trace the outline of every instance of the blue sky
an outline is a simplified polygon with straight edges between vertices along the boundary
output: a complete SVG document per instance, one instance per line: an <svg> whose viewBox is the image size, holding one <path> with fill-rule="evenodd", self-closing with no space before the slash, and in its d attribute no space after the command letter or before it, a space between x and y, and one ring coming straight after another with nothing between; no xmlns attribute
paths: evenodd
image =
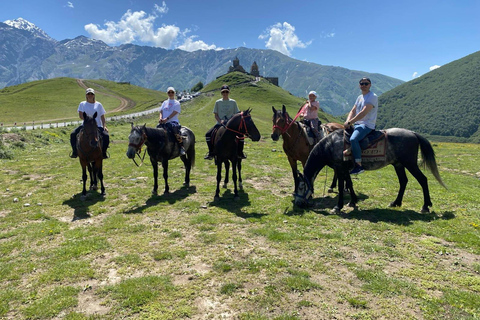
<svg viewBox="0 0 480 320"><path fill-rule="evenodd" d="M112 46L128 43L160 47L170 49L178 48L190 51L201 49L225 49L241 47L277 50L293 58L325 65L339 66L351 69L383 74L406 81L422 75L433 69L480 50L480 0L452 0L360 1L340 0L262 1L240 0L236 1L196 0L137 1L131 0L1 0L0 21L12 20L21 17L35 24L56 40L71 39L80 35L102 40Z"/></svg>

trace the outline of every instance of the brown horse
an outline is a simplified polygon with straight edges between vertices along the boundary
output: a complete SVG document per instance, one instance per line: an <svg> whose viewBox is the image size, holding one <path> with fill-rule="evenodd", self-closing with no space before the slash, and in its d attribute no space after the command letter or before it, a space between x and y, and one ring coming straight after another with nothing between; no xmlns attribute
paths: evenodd
<svg viewBox="0 0 480 320"><path fill-rule="evenodd" d="M105 188L103 182L103 174L102 169L103 159L102 150L101 135L96 122L97 112L91 117L84 112L83 115L84 122L83 123L83 127L77 136L77 151L82 169L82 178L83 182L82 199L86 199L86 182L87 178L86 169L88 168L90 179L90 190L97 190L97 176L101 184L101 195L105 197Z"/></svg>
<svg viewBox="0 0 480 320"><path fill-rule="evenodd" d="M273 117L273 126L271 138L277 142L281 134L283 141L283 149L287 156L293 175L295 187L294 194L297 192L298 184L297 161L301 161L303 168L311 151L315 145L309 143L308 139L304 133L303 124L290 117L286 111L285 105L282 109L277 111L272 105ZM328 123L324 125L321 125L322 129L320 133L321 138L330 133L338 129L344 129L343 125L336 123ZM337 181L336 172L328 192L332 192L336 185Z"/></svg>

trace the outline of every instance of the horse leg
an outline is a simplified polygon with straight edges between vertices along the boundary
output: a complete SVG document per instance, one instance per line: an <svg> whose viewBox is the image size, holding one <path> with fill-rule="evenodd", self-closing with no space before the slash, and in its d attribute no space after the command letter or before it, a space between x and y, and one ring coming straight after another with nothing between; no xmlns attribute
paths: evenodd
<svg viewBox="0 0 480 320"><path fill-rule="evenodd" d="M93 167L91 163L87 163L88 171L89 171L90 181L90 185L89 190L96 190L96 175Z"/></svg>
<svg viewBox="0 0 480 320"><path fill-rule="evenodd" d="M297 162L296 160L290 157L288 157L288 159L292 172L294 180L294 194L293 192L294 196L297 192L299 181L298 182L297 171L298 171Z"/></svg>
<svg viewBox="0 0 480 320"><path fill-rule="evenodd" d="M227 185L229 181L229 175L230 163L227 159L227 161L225 161L225 165L226 173L224 182L223 187L223 188L227 188Z"/></svg>
<svg viewBox="0 0 480 320"><path fill-rule="evenodd" d="M429 206L432 206L432 204L429 192L428 181L427 177L423 174L416 163L415 164L408 167L407 168L411 174L415 177L421 186L423 191L424 199L424 203L421 210L422 213L427 213L431 210L429 210Z"/></svg>
<svg viewBox="0 0 480 320"><path fill-rule="evenodd" d="M168 176L168 160L163 160L165 161L162 161L163 172L163 176L165 185L164 194L169 194Z"/></svg>
<svg viewBox="0 0 480 320"><path fill-rule="evenodd" d="M242 163L242 159L238 159L237 165L238 175L239 189L242 190L243 190L243 183L241 173Z"/></svg>
<svg viewBox="0 0 480 320"><path fill-rule="evenodd" d="M83 201L86 197L86 192L87 194L86 187L87 176L86 169L86 164L82 162L81 161L82 169L82 176L83 186L82 195L81 197Z"/></svg>
<svg viewBox="0 0 480 320"><path fill-rule="evenodd" d="M349 175L348 171L343 172L339 170L337 173L338 177L338 200L337 205L333 208L332 212L334 213L338 213L342 210L344 203L343 205L344 199L344 190L345 180L349 181L347 177L346 179L346 175Z"/></svg>
<svg viewBox="0 0 480 320"><path fill-rule="evenodd" d="M156 160L152 160L152 158L151 157L151 161L153 169L154 185L152 192L152 195L157 195L158 193L158 163Z"/></svg>
<svg viewBox="0 0 480 320"><path fill-rule="evenodd" d="M234 186L234 200L238 200L239 198L237 186L237 168L238 162L236 159L232 161L232 178Z"/></svg>
<svg viewBox="0 0 480 320"><path fill-rule="evenodd" d="M347 205L350 207L355 208L358 200L353 188L353 185L350 174L346 176L346 181L345 190L349 189L351 200L350 198L350 202Z"/></svg>
<svg viewBox="0 0 480 320"><path fill-rule="evenodd" d="M327 191L328 193L332 193L337 186L337 182L338 178L336 171L334 169L334 174L333 179L331 185ZM348 189L348 186L347 187Z"/></svg>
<svg viewBox="0 0 480 320"><path fill-rule="evenodd" d="M405 190L408 182L408 178L405 171L405 167L403 165L399 164L395 166L394 167L399 181L400 187L397 196L397 198L393 202L389 204L389 207L400 207L402 204L402 202Z"/></svg>
<svg viewBox="0 0 480 320"><path fill-rule="evenodd" d="M216 192L214 197L214 201L218 201L219 199L220 188L219 186L221 181L221 177L222 163L219 159L217 162L217 170L216 181L217 179Z"/></svg>
<svg viewBox="0 0 480 320"><path fill-rule="evenodd" d="M190 173L192 165L191 160L189 157L181 157L185 167L185 174L183 186L188 187L189 187L190 177Z"/></svg>
<svg viewBox="0 0 480 320"><path fill-rule="evenodd" d="M100 159L99 164L97 167L97 174L99 181L100 179L101 189L101 195L104 196L106 195L105 190L105 188L103 182L103 162L102 164L103 159Z"/></svg>

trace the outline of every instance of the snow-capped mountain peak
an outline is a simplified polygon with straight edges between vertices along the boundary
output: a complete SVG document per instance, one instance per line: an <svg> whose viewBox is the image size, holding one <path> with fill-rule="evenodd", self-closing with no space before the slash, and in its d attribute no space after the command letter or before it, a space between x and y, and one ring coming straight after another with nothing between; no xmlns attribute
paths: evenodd
<svg viewBox="0 0 480 320"><path fill-rule="evenodd" d="M21 30L25 30L30 32L36 36L37 37L43 38L49 40L56 41L53 39L46 33L41 29L39 28L34 24L22 18L17 18L19 19L12 20L8 20L4 21L4 23L10 26Z"/></svg>

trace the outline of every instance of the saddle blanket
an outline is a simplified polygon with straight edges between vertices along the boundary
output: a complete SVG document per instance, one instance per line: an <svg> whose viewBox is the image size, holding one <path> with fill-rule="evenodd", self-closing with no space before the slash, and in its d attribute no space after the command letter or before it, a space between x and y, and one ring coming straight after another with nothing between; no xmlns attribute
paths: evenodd
<svg viewBox="0 0 480 320"><path fill-rule="evenodd" d="M362 162L368 162L385 161L386 159L386 153L387 141L384 137L371 145L366 149L362 151ZM344 161L348 161L353 160L352 156L350 151L350 155L344 155ZM347 149L350 150L350 148Z"/></svg>

